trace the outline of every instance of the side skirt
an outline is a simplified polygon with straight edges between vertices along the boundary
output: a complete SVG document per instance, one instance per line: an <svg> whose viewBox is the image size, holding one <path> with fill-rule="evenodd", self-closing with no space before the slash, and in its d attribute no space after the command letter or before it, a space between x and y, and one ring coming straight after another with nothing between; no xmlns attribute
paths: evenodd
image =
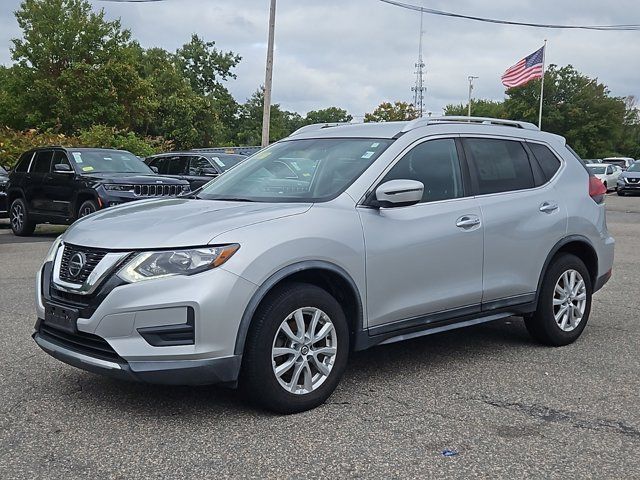
<svg viewBox="0 0 640 480"><path fill-rule="evenodd" d="M404 320L370 328L356 333L353 347L354 351L364 350L380 344L387 344L479 324L513 316L520 316L536 311L535 293L490 302L489 304L471 306Z"/></svg>

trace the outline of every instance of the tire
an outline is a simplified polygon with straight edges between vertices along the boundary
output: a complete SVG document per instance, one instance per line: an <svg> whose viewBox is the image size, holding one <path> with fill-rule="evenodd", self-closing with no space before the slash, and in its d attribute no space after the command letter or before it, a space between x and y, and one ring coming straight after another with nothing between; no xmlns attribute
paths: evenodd
<svg viewBox="0 0 640 480"><path fill-rule="evenodd" d="M574 255L570 254L561 254L552 261L545 274L539 296L537 309L533 315L524 318L526 327L532 337L539 342L546 345L555 346L567 345L573 342L581 335L588 321L591 305L593 289L589 273L583 261ZM567 299L564 291L565 284L571 288L572 272L575 272L574 279L576 287ZM566 314L560 315L561 310L567 306ZM576 312L576 317L572 317L572 311ZM580 283L581 279L583 287L577 288ZM559 318L556 322L556 314ZM558 306L553 304L559 302ZM557 285L559 290L555 290Z"/></svg>
<svg viewBox="0 0 640 480"><path fill-rule="evenodd" d="M333 296L319 287L303 283L286 283L269 293L256 312L247 336L240 379L240 387L250 400L264 408L282 414L298 413L317 407L326 401L336 388L345 370L349 352L349 329L343 310ZM307 339L296 344L293 339L303 337L299 333L297 311L301 314ZM317 315L314 332L316 336L326 333L325 337L314 342L309 339L309 333ZM293 337L281 329L286 322ZM276 373L275 368L282 370L279 378ZM319 353L318 349L322 349L330 354ZM327 374L323 374L318 364ZM336 352L330 355L331 348ZM297 371L299 376L293 379Z"/></svg>
<svg viewBox="0 0 640 480"><path fill-rule="evenodd" d="M618 197L619 196L625 196L626 194L626 193L620 190L617 190Z"/></svg>
<svg viewBox="0 0 640 480"><path fill-rule="evenodd" d="M12 230L15 236L28 236L32 235L36 227L36 223L31 220L26 203L23 198L17 198L11 203L9 215Z"/></svg>
<svg viewBox="0 0 640 480"><path fill-rule="evenodd" d="M90 214L95 212L99 209L98 205L95 201L91 200L87 200L82 203L79 208L77 214L77 219L79 219Z"/></svg>

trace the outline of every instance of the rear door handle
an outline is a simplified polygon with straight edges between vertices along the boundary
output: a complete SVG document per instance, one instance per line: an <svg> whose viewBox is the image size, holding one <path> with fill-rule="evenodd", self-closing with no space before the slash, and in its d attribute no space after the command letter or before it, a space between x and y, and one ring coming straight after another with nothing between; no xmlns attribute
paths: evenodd
<svg viewBox="0 0 640 480"><path fill-rule="evenodd" d="M555 203L545 202L540 205L539 210L542 212L547 213L551 213L557 210L558 210L558 204Z"/></svg>
<svg viewBox="0 0 640 480"><path fill-rule="evenodd" d="M480 218L474 215L465 215L461 217L456 221L456 227L464 229L470 229L481 224Z"/></svg>

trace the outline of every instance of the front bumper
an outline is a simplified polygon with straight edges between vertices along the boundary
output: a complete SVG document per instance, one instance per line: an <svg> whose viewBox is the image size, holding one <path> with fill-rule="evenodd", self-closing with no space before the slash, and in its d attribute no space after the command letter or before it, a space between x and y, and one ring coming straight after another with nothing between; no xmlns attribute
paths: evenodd
<svg viewBox="0 0 640 480"><path fill-rule="evenodd" d="M45 318L45 301L79 310L80 316L76 322L77 334L104 343L113 355L106 357L93 350L78 348L73 338L64 342L64 335L52 336L42 329L42 321L38 320L33 338L42 349L59 360L82 369L114 377L163 384L194 384L233 383L237 380L241 357L234 352L240 322L245 308L256 289L255 285L220 267L207 272L191 276L178 276L131 284L105 281L83 308L77 302L79 295L61 295L51 281L51 264L45 264L37 279L36 311L39 319ZM194 325L193 341L188 344L163 346L150 340L148 335L143 336L149 329L187 325L190 320Z"/></svg>
<svg viewBox="0 0 640 480"><path fill-rule="evenodd" d="M8 203L7 196L5 192L0 191L0 218L4 218L4 217L8 216L8 207L9 209Z"/></svg>
<svg viewBox="0 0 640 480"><path fill-rule="evenodd" d="M34 340L46 353L63 362L81 369L118 379L158 384L175 385L199 385L219 383L234 384L237 380L239 374L241 362L241 356L237 355L227 357L211 359L150 361L134 361L128 362L123 359L119 361L111 361L98 358L70 349L66 346L47 337L36 331L33 335Z"/></svg>

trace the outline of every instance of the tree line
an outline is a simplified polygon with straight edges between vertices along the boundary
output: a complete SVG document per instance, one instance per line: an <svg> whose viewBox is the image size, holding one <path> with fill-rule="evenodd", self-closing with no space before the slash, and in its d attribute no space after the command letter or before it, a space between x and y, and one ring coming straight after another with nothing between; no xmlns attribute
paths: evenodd
<svg viewBox="0 0 640 480"><path fill-rule="evenodd" d="M242 59L236 52L219 50L215 43L194 35L173 53L160 48L143 48L121 24L120 19L108 20L103 10L94 11L88 0L23 0L15 15L23 36L13 40L11 48L12 65L0 67L0 163L11 163L22 149L56 140L60 143L76 145L87 144L127 148L142 156L160 150L215 146L260 144L264 92L259 88L241 104L228 91L227 81L236 78L235 69ZM581 74L570 66L561 68L553 66L546 72L544 129L567 137L579 154L590 156L621 154L640 157L640 123L633 99L612 97L606 86ZM506 100L499 102L480 100L471 104L475 115L536 121L539 83L534 81L525 86L508 90ZM288 111L275 104L271 108L270 141L276 141L302 126L313 123L348 122L353 118L345 109L334 106L302 114ZM404 102L383 102L372 112L365 115L365 121L389 121L415 119L419 114L411 104ZM445 114L465 114L467 106L461 104L446 106Z"/></svg>

